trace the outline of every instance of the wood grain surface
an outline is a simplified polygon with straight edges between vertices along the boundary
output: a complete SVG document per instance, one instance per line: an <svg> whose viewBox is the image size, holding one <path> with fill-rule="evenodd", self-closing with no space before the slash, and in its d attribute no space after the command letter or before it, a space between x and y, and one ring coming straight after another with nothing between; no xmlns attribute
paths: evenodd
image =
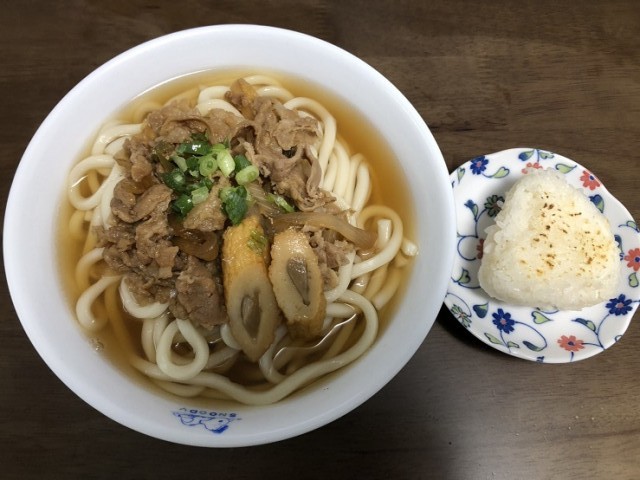
<svg viewBox="0 0 640 480"><path fill-rule="evenodd" d="M461 0L223 1L78 0L62 1L4 1L0 7L0 197L5 204L13 174L29 141L43 119L68 90L99 65L123 51L146 40L189 27L225 23L257 23L291 28L325 39L357 55L383 73L409 98L431 129L451 170L472 157L518 146L542 147L569 157L591 169L636 218L640 220L640 5L637 1L507 0L483 2ZM2 274L0 337L0 478L140 479L189 478L582 479L640 479L640 317L637 313L621 342L596 357L573 364L541 365L506 356L475 340L443 307L430 334L407 366L385 387L361 407L325 427L293 439L259 447L218 450L180 446L150 438L119 425L83 402L56 378L29 343L15 312Z"/></svg>

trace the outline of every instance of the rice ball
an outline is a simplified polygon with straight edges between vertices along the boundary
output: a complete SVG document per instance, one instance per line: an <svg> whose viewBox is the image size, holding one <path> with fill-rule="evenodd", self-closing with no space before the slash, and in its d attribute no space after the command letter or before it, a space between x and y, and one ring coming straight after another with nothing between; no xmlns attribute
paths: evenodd
<svg viewBox="0 0 640 480"><path fill-rule="evenodd" d="M506 194L504 204L493 225L487 227L479 275L480 286L490 296L508 303L545 309L576 310L597 304L614 296L618 285L620 264L618 248L607 219L581 191L568 184L563 175L552 169L530 169Z"/></svg>

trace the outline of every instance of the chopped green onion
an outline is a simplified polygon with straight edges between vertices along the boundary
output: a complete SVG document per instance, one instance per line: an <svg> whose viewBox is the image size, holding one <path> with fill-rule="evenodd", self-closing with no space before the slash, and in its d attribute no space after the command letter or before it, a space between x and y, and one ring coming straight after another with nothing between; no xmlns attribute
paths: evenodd
<svg viewBox="0 0 640 480"><path fill-rule="evenodd" d="M202 187L206 187L209 190L211 190L213 183L211 179L205 177L196 182L188 183L186 187L186 191L190 193L197 189Z"/></svg>
<svg viewBox="0 0 640 480"><path fill-rule="evenodd" d="M282 210L287 213L291 213L295 211L293 206L289 204L285 198L279 195L270 193L267 197L274 203Z"/></svg>
<svg viewBox="0 0 640 480"><path fill-rule="evenodd" d="M238 172L237 172L235 177L238 184L243 185L252 182L257 179L259 175L259 171L257 166L251 164Z"/></svg>
<svg viewBox="0 0 640 480"><path fill-rule="evenodd" d="M249 166L253 164L247 159L245 155L239 154L234 157L235 169L236 173Z"/></svg>
<svg viewBox="0 0 640 480"><path fill-rule="evenodd" d="M191 142L187 142L180 144L176 149L177 154L188 154L201 156L210 153L212 150L212 145L206 140L195 140Z"/></svg>
<svg viewBox="0 0 640 480"><path fill-rule="evenodd" d="M192 156L188 158L187 157L186 162L187 168L191 176L196 177L200 176L199 171L199 157Z"/></svg>
<svg viewBox="0 0 640 480"><path fill-rule="evenodd" d="M178 155L172 155L171 160L177 165L179 169L183 172L187 170L187 161L182 157Z"/></svg>
<svg viewBox="0 0 640 480"><path fill-rule="evenodd" d="M188 213L194 206L192 199L188 194L182 194L172 203L172 207L176 212L180 214L181 217L185 217Z"/></svg>
<svg viewBox="0 0 640 480"><path fill-rule="evenodd" d="M210 191L213 185L213 181L209 178L205 177L200 182L202 185L207 187Z"/></svg>
<svg viewBox="0 0 640 480"><path fill-rule="evenodd" d="M217 143L212 146L212 153L215 155L219 154L220 152L228 149L228 148L225 144L221 143Z"/></svg>
<svg viewBox="0 0 640 480"><path fill-rule="evenodd" d="M217 154L217 158L218 166L225 177L229 177L235 168L235 163L229 151L225 149L221 151Z"/></svg>
<svg viewBox="0 0 640 480"><path fill-rule="evenodd" d="M234 189L234 187L228 186L220 189L219 193L219 197L223 203L227 200L232 193Z"/></svg>
<svg viewBox="0 0 640 480"><path fill-rule="evenodd" d="M205 186L203 186L196 189L191 192L191 198L194 206L206 200L209 194L209 189Z"/></svg>
<svg viewBox="0 0 640 480"><path fill-rule="evenodd" d="M164 183L170 188L175 191L181 192L185 189L186 185L186 178L183 172L178 168L176 168L170 172L163 174L162 178Z"/></svg>
<svg viewBox="0 0 640 480"><path fill-rule="evenodd" d="M268 246L268 240L266 236L262 233L256 230L251 230L248 242L248 246L255 252L260 255L264 254L265 250Z"/></svg>
<svg viewBox="0 0 640 480"><path fill-rule="evenodd" d="M224 211L234 226L240 223L248 211L247 194L246 188L242 186L236 187L226 187L220 190L219 196L222 201Z"/></svg>
<svg viewBox="0 0 640 480"><path fill-rule="evenodd" d="M218 168L218 164L216 160L211 153L208 155L204 156L199 159L199 173L204 177L208 177L212 175Z"/></svg>

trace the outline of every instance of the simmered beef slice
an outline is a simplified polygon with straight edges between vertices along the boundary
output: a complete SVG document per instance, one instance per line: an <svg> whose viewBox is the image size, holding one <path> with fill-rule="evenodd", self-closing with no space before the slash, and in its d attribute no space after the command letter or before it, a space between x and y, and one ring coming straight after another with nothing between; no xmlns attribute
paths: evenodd
<svg viewBox="0 0 640 480"><path fill-rule="evenodd" d="M158 183L145 190L140 193L138 186L128 179L123 179L114 187L114 194L111 204L112 213L122 221L128 223L134 223L139 221L150 215L153 211L165 212L167 209L171 200L172 191L167 186Z"/></svg>
<svg viewBox="0 0 640 480"><path fill-rule="evenodd" d="M156 141L163 141L177 144L188 141L193 133L207 133L209 140L213 143L220 143L235 137L239 131L249 126L250 122L243 118L221 109L212 109L205 115L201 115L197 109L191 108L185 103L172 103L160 109L149 114L147 121L156 137Z"/></svg>
<svg viewBox="0 0 640 480"><path fill-rule="evenodd" d="M111 205L112 211L117 220L115 224L108 229L98 231L100 242L105 248L104 255L106 263L116 272L130 274L131 283L135 282L136 288L134 292L138 301L144 304L154 300L161 301L157 296L158 292L167 289L164 280L172 278L178 248L171 243L167 216L167 212L171 198L171 190L163 184L155 183L145 190L144 185L134 182L129 178L125 178L116 185ZM158 283L157 288L153 283Z"/></svg>
<svg viewBox="0 0 640 480"><path fill-rule="evenodd" d="M319 189L321 171L317 158L312 154L311 146L317 143L320 131L318 121L311 117L299 115L296 111L288 109L277 100L267 97L261 97L251 93L252 87L243 80L237 80L232 87L226 98L246 115L253 119L251 123L254 131L252 142L244 142L244 147L250 160L259 167L262 174L270 179L276 191L291 198L300 210L313 210L334 200L329 194Z"/></svg>
<svg viewBox="0 0 640 480"><path fill-rule="evenodd" d="M136 252L141 264L148 266L147 270L149 275L156 278L170 278L172 275L172 270L174 263L174 259L178 252L178 247L174 246L168 237L170 231L168 226L167 217L164 212L152 214L147 220L138 224L135 234L135 242Z"/></svg>
<svg viewBox="0 0 640 480"><path fill-rule="evenodd" d="M336 238L335 232L325 229L309 225L305 225L303 229L309 240L309 242L317 257L324 282L326 288L333 288L337 285L338 279L335 269L347 263L348 261L347 254L353 250L353 244Z"/></svg>
<svg viewBox="0 0 640 480"><path fill-rule="evenodd" d="M176 318L189 318L194 324L209 328L219 324L226 323L228 319L223 301L222 287L217 281L212 272L214 266L200 261L193 256L189 256L186 267L178 276L175 282L176 296L170 307L173 314Z"/></svg>
<svg viewBox="0 0 640 480"><path fill-rule="evenodd" d="M134 296L140 305L147 305L154 302L167 303L170 301L172 288L171 281L154 279L136 271L130 271L124 275L128 289Z"/></svg>
<svg viewBox="0 0 640 480"><path fill-rule="evenodd" d="M216 180L216 182L205 201L195 206L189 213L183 222L183 227L186 229L198 230L202 232L211 232L223 230L226 221L226 217L222 209L222 203L219 197L220 190L224 187L229 186L230 182L223 175Z"/></svg>
<svg viewBox="0 0 640 480"><path fill-rule="evenodd" d="M125 273L140 266L135 255L133 248L135 244L135 230L133 226L128 224L117 224L106 230L99 228L96 231L98 237L99 245L104 246L104 250L103 257L109 267L116 273Z"/></svg>
<svg viewBox="0 0 640 480"><path fill-rule="evenodd" d="M140 182L151 175L153 172L153 168L152 164L149 160L150 154L150 149L148 144L138 137L134 137L128 141L128 147L130 151L129 159L131 167L130 170L131 179L135 182Z"/></svg>

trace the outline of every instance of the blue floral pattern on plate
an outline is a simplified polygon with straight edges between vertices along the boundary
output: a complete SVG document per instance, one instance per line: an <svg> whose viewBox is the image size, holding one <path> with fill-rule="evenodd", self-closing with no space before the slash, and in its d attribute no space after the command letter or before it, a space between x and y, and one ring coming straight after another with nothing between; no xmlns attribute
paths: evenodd
<svg viewBox="0 0 640 480"><path fill-rule="evenodd" d="M450 176L454 195L457 219L457 252L445 303L457 321L483 342L505 353L528 360L547 363L564 363L583 359L596 355L617 342L623 335L640 303L640 228L623 205L609 193L595 175L574 161L554 153L534 148L517 148L474 158L456 169ZM621 275L617 296L597 305L577 311L545 311L534 308L510 305L489 297L479 286L477 274L481 261L486 227L492 224L502 205L506 192L530 168L553 168L564 174L569 183L581 189L609 220L620 251Z"/></svg>

